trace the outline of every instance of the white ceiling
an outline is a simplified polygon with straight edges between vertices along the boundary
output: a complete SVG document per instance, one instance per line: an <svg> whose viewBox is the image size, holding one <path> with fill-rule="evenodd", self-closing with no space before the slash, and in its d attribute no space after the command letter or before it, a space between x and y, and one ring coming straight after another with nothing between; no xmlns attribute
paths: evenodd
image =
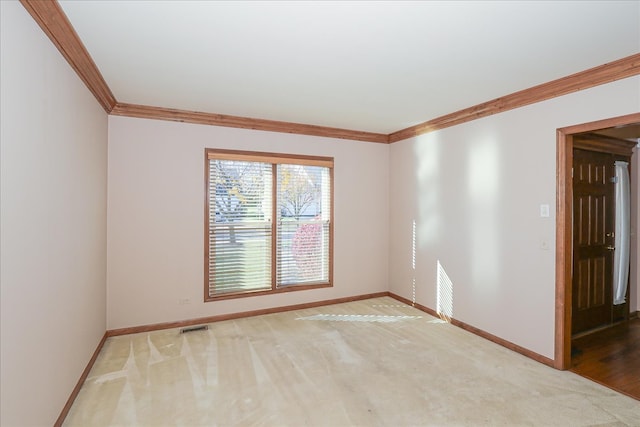
<svg viewBox="0 0 640 427"><path fill-rule="evenodd" d="M390 133L474 105L640 52L640 1L355 1L63 1L59 2L119 102L130 103L384 133Z"/></svg>

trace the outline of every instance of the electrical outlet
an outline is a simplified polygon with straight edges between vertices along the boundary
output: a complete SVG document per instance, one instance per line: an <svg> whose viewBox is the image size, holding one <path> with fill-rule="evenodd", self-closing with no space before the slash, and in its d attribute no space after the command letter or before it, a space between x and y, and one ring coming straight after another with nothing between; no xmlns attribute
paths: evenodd
<svg viewBox="0 0 640 427"><path fill-rule="evenodd" d="M182 298L178 300L178 304L181 305L186 305L191 304L191 300L188 298Z"/></svg>

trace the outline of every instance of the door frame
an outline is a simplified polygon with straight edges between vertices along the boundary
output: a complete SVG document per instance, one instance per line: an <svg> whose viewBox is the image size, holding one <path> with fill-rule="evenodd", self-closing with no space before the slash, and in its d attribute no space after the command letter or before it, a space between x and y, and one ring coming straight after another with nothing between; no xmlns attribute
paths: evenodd
<svg viewBox="0 0 640 427"><path fill-rule="evenodd" d="M555 320L555 334L554 367L558 369L568 369L571 364L571 326L572 304L572 231L573 224L571 215L573 195L572 180L574 134L588 132L618 126L631 124L640 122L640 112L628 115L571 126L557 129L557 149L556 164L557 168L556 185L556 265Z"/></svg>

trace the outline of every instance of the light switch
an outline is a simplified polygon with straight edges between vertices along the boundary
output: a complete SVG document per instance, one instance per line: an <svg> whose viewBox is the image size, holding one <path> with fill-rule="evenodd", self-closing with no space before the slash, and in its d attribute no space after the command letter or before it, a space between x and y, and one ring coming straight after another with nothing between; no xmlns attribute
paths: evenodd
<svg viewBox="0 0 640 427"><path fill-rule="evenodd" d="M549 205L547 204L541 204L540 207L540 217L549 217L550 215Z"/></svg>

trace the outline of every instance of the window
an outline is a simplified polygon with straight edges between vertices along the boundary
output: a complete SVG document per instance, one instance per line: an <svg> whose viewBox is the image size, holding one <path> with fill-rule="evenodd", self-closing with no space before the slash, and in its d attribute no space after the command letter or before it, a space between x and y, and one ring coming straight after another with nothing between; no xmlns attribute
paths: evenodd
<svg viewBox="0 0 640 427"><path fill-rule="evenodd" d="M332 286L333 186L333 158L206 149L205 297L207 301L223 298Z"/></svg>

